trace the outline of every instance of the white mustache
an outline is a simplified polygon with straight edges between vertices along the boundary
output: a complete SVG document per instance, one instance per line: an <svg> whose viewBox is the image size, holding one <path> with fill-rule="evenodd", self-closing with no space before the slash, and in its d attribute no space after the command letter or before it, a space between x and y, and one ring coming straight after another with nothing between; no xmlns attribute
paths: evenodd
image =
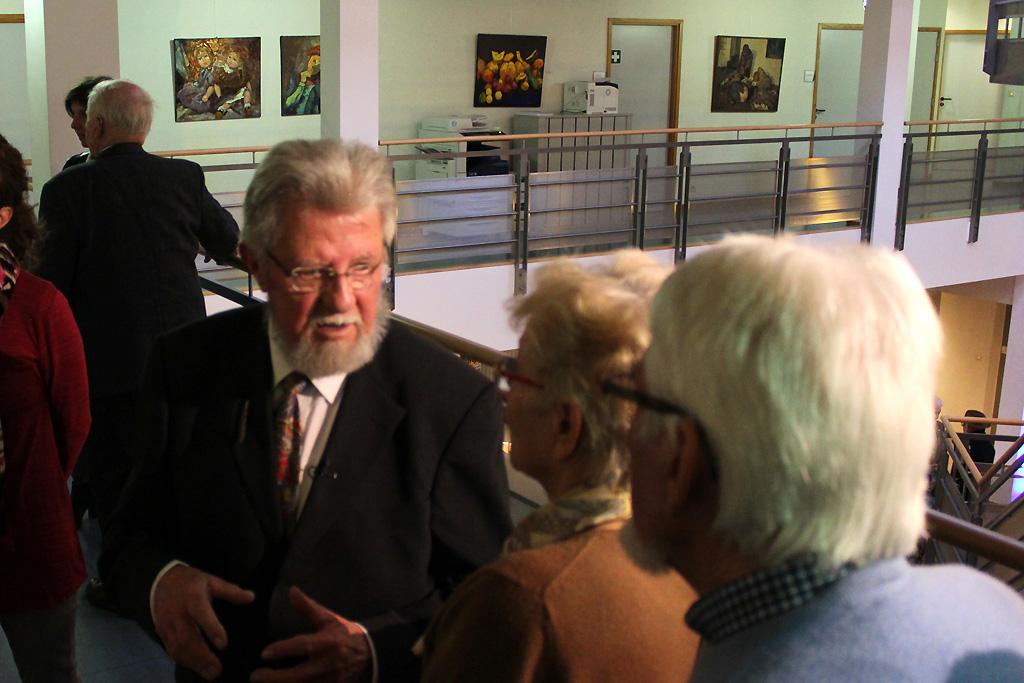
<svg viewBox="0 0 1024 683"><path fill-rule="evenodd" d="M314 325L333 325L337 326L351 324L362 326L362 320L357 313L337 313L312 317L309 322Z"/></svg>

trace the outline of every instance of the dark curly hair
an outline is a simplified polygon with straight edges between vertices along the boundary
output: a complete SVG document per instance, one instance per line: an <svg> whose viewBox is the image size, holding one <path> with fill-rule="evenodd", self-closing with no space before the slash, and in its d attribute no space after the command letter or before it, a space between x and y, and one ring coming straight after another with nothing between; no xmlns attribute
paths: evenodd
<svg viewBox="0 0 1024 683"><path fill-rule="evenodd" d="M23 268L27 269L34 265L36 254L35 247L42 234L33 209L27 202L28 190L28 180L26 168L21 153L0 134L0 207L9 207L14 211L11 219L0 231L0 240L6 243Z"/></svg>
<svg viewBox="0 0 1024 683"><path fill-rule="evenodd" d="M84 107L87 106L89 96L91 92L97 84L109 80L113 78L109 76L97 76L93 77L87 77L71 89L67 94L64 104L68 116L74 116L72 109L72 104L79 104Z"/></svg>

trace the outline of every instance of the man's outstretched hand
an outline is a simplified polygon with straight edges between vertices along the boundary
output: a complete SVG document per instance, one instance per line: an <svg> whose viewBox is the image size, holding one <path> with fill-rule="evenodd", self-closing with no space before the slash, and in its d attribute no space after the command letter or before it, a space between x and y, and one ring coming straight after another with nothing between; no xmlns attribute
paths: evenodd
<svg viewBox="0 0 1024 683"><path fill-rule="evenodd" d="M213 600L221 600L237 605L246 605L256 598L253 592L186 565L179 565L171 568L156 584L153 595L153 614L155 629L167 652L175 662L195 671L207 680L213 680L221 674L222 668L220 661L208 646L204 636L220 651L227 647L227 633L213 611Z"/></svg>
<svg viewBox="0 0 1024 683"><path fill-rule="evenodd" d="M367 635L360 626L335 614L308 597L294 585L289 591L288 597L293 606L307 617L316 628L314 633L291 637L268 645L262 652L263 659L270 662L291 658L301 658L305 660L295 666L284 669L262 668L254 671L250 679L251 683L292 683L314 681L329 683L353 683L369 681L372 675L370 648Z"/></svg>

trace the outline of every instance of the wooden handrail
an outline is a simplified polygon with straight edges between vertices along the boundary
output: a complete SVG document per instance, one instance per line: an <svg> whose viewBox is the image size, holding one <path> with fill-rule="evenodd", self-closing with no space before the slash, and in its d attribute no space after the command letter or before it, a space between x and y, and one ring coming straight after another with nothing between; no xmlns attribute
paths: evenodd
<svg viewBox="0 0 1024 683"><path fill-rule="evenodd" d="M729 132L810 130L828 128L857 128L882 127L882 121L872 122L849 122L843 123L760 126L647 129L607 131L521 134L438 137L395 140L382 140L377 143L382 147L401 145L410 145L445 142L494 142L516 140L563 138L611 137L637 135L707 133Z"/></svg>
<svg viewBox="0 0 1024 683"><path fill-rule="evenodd" d="M963 521L950 515L929 509L926 513L926 533L936 540L951 544L1017 570L1024 571L1024 543ZM499 351L404 316L392 313L391 319L432 340L468 360L492 367L499 367L507 356ZM966 461L978 476L977 468L964 452ZM949 419L942 418L944 425L950 430ZM957 440L960 449L964 446ZM1023 435L1019 442L1024 443Z"/></svg>
<svg viewBox="0 0 1024 683"><path fill-rule="evenodd" d="M963 424L969 423L995 425L1024 426L1024 422L1016 420L1010 420L994 418L985 418L965 416L942 416L941 419L952 442L974 476L979 486L984 484L991 480L1000 469L1024 443L1024 435L1015 440L1010 446L988 469L983 476L970 456L958 435L950 423L955 422Z"/></svg>
<svg viewBox="0 0 1024 683"><path fill-rule="evenodd" d="M943 125L960 125L986 123L1021 122L1024 122L1024 118L991 118L989 119L969 119L952 121L940 120L912 121L905 121L903 126Z"/></svg>
<svg viewBox="0 0 1024 683"><path fill-rule="evenodd" d="M1003 467L1010 458L1024 443L1024 434L1017 439L1010 446L993 464L985 474L978 482L979 486L985 484Z"/></svg>
<svg viewBox="0 0 1024 683"><path fill-rule="evenodd" d="M926 511L926 531L929 536L937 540L951 544L1019 571L1024 571L1024 543L1003 535L961 520L953 516L930 509Z"/></svg>
<svg viewBox="0 0 1024 683"><path fill-rule="evenodd" d="M994 425L1003 425L1024 426L1024 422L1017 420L1010 420L995 418L988 418L965 416L947 416L948 422L971 423Z"/></svg>
<svg viewBox="0 0 1024 683"><path fill-rule="evenodd" d="M455 353L469 360L493 367L499 366L508 356L488 347L464 338L414 320L392 313L392 319L433 340Z"/></svg>
<svg viewBox="0 0 1024 683"><path fill-rule="evenodd" d="M941 416L940 419L951 441L963 460L976 482L982 478L980 471L969 454L957 433L952 427L949 419L945 416Z"/></svg>
<svg viewBox="0 0 1024 683"><path fill-rule="evenodd" d="M169 151L160 151L150 152L154 155L164 157L175 157L245 153L249 154L253 154L270 151L271 147L267 146L259 147L220 148L208 149L181 150Z"/></svg>

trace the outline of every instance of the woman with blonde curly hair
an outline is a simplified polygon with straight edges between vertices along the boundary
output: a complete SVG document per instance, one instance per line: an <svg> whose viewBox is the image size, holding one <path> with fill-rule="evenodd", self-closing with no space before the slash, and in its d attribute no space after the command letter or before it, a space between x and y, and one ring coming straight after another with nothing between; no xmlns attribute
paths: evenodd
<svg viewBox="0 0 1024 683"><path fill-rule="evenodd" d="M685 663L694 659L698 640L678 616L696 599L692 590L679 576L646 574L627 557L618 535L631 514L627 434L635 406L602 391L602 381L609 377L628 376L645 352L650 336L647 319L649 299L670 270L638 251L619 253L609 266L589 270L570 260L556 260L539 272L531 293L512 302L512 320L522 331L518 359L501 370L508 383L505 414L511 441L510 464L540 482L550 501L521 521L505 544L502 557L465 580L433 620L420 646L424 655L423 681L677 681L686 679Z"/></svg>

